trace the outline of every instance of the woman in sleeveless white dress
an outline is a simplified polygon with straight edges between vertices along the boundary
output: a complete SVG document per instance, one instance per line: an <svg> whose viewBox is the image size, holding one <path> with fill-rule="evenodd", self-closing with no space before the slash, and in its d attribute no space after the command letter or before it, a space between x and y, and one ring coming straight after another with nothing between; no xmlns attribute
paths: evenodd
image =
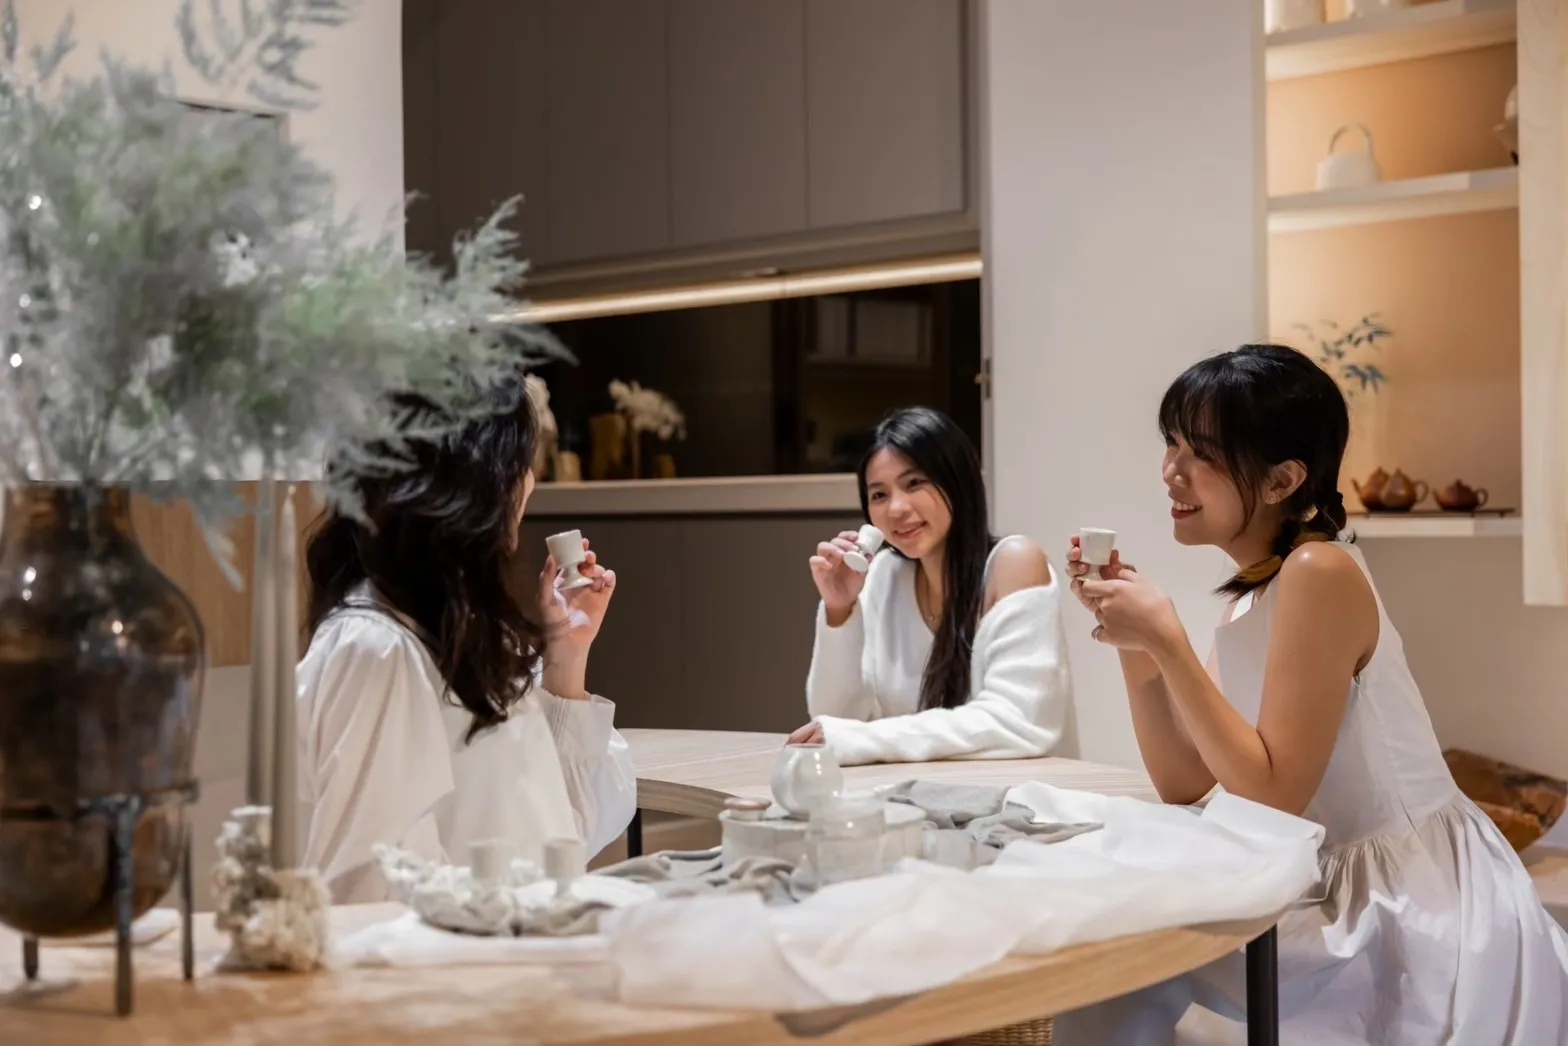
<svg viewBox="0 0 1568 1046"><path fill-rule="evenodd" d="M1491 821L1458 791L1448 771L1403 650L1359 550L1345 543L1317 544L1343 526L1343 507L1333 486L1344 444L1343 400L1317 366L1287 349L1250 347L1200 363L1168 392L1160 421L1172 446L1165 465L1180 539L1218 544L1256 524L1244 502L1235 528L1218 477L1238 490L1256 482L1257 502L1280 505L1267 551L1225 587L1237 596L1218 629L1208 671L1233 716L1204 705L1199 686L1163 656L1154 657L1176 725L1217 784L1267 801L1271 794L1325 828L1320 888L1285 917L1279 928L1281 1041L1308 1046L1438 1044L1531 1046L1568 1043L1568 937L1544 910L1519 859ZM1239 954L1186 977L1058 1018L1057 1035L1062 1046L1244 1041L1245 985ZM1343 680L1343 706L1307 792L1293 794L1288 780L1270 792L1269 770L1249 770L1246 746L1259 737L1267 759L1288 763L1293 741L1267 729L1271 702L1299 698L1284 676L1318 672L1299 657L1316 653L1294 645L1313 592L1345 591L1343 604L1315 607L1321 617L1365 618L1371 639ZM1073 549L1069 568L1079 595L1097 612L1099 637L1120 647L1140 728L1153 723L1134 692L1139 662L1175 614L1151 583L1119 564L1088 581ZM1140 731L1140 743L1163 794L1181 783L1169 745ZM1309 574L1330 580L1313 590Z"/></svg>
<svg viewBox="0 0 1568 1046"><path fill-rule="evenodd" d="M980 459L962 430L940 412L915 407L892 414L879 425L858 471L864 516L885 534L890 549L872 558L867 571L853 570L845 555L855 552L853 532L820 544L809 564L823 601L818 608L815 649L806 687L811 722L791 735L792 742L824 742L843 764L970 758L1025 758L1047 754L1061 737L1071 696L1060 607L1060 587L1038 545L1022 536L994 539L989 530Z"/></svg>

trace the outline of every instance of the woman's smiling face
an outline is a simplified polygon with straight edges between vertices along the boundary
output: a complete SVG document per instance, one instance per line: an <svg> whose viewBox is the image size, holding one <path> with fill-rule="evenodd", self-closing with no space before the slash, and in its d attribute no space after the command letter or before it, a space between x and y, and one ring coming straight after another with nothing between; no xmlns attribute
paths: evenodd
<svg viewBox="0 0 1568 1046"><path fill-rule="evenodd" d="M895 549L908 558L919 559L939 548L947 538L952 522L951 508L939 488L905 456L889 449L881 449L871 458L865 471L869 521L881 530Z"/></svg>

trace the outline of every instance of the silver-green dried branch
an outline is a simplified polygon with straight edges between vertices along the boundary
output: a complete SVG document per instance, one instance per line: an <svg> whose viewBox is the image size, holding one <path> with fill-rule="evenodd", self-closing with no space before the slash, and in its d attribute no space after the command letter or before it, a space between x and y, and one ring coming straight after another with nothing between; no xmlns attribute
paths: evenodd
<svg viewBox="0 0 1568 1046"><path fill-rule="evenodd" d="M334 216L331 178L281 135L274 120L239 113L193 109L173 99L168 77L105 57L92 78L66 79L58 69L72 45L69 24L23 70L13 7L7 1L0 19L0 280L0 484L46 481L125 486L161 499L185 498L218 548L225 524L242 509L231 480L248 475L313 475L330 454L347 463L324 484L328 502L356 513L355 476L406 467L407 441L434 437L497 409L494 389L516 383L517 370L565 353L543 329L494 320L522 306L514 296L525 270L506 225L517 204L512 201L456 248L452 272L398 250L395 218L382 229L364 229ZM344 4L322 0L243 2L232 21L198 23L192 0L185 0L179 21L188 50L201 41L193 28L206 23L220 42L222 59L198 70L233 78L247 53L264 80L309 88L294 66L307 45L301 28L339 26ZM416 392L443 409L408 429L389 404L394 394Z"/></svg>

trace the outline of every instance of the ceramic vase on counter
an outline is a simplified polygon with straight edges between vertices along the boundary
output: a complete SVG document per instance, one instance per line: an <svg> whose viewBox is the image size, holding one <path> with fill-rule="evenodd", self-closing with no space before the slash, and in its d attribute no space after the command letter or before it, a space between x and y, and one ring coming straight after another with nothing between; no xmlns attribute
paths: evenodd
<svg viewBox="0 0 1568 1046"><path fill-rule="evenodd" d="M813 806L839 793L843 785L843 775L835 756L823 743L786 745L776 764L772 780L773 795L778 804L792 815L798 817L808 816Z"/></svg>

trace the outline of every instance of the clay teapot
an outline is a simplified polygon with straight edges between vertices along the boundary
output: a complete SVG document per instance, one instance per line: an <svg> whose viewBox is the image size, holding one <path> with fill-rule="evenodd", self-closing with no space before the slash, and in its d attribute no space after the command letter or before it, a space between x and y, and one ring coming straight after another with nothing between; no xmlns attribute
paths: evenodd
<svg viewBox="0 0 1568 1046"><path fill-rule="evenodd" d="M1440 508L1452 512L1472 512L1485 506L1489 499L1489 492L1484 488L1472 488L1457 479L1448 487L1435 492L1433 496Z"/></svg>
<svg viewBox="0 0 1568 1046"><path fill-rule="evenodd" d="M1375 511L1381 507L1381 497L1383 489L1388 482L1390 476L1379 466L1364 483L1352 479L1352 485L1363 504L1369 511Z"/></svg>
<svg viewBox="0 0 1568 1046"><path fill-rule="evenodd" d="M1396 469L1383 486L1379 495L1378 511L1397 512L1408 511L1427 497L1430 489L1426 482L1418 480L1413 481L1400 470Z"/></svg>

